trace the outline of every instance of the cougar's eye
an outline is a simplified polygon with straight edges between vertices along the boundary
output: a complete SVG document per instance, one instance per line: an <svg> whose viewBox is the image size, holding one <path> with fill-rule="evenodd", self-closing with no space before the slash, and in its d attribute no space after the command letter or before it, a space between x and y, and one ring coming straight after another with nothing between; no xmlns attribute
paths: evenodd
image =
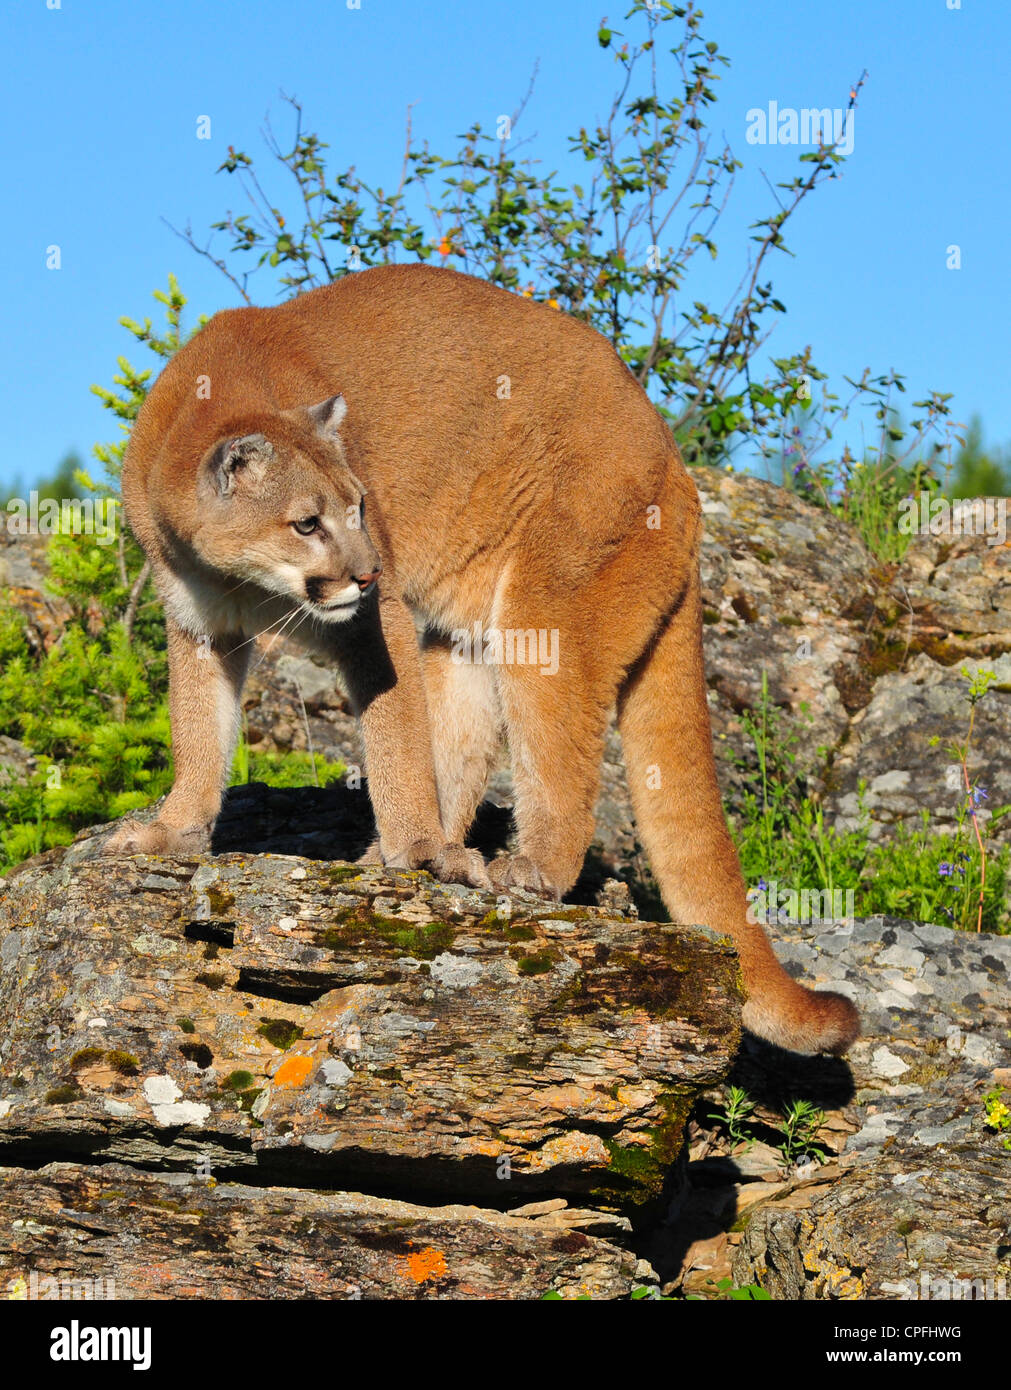
<svg viewBox="0 0 1011 1390"><path fill-rule="evenodd" d="M320 528L320 522L317 515L297 520L291 523L292 526L298 534L305 536L311 535Z"/></svg>

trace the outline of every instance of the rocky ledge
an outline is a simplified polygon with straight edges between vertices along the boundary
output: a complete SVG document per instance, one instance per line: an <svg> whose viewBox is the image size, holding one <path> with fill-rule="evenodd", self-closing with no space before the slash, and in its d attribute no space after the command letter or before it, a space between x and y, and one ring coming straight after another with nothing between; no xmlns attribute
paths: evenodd
<svg viewBox="0 0 1011 1390"><path fill-rule="evenodd" d="M1003 1298L1011 1275L1011 1151L987 1120L986 1095L1010 1096L1011 940L880 918L816 926L775 924L776 948L790 973L851 995L866 1029L847 1059L797 1058L741 1033L737 961L731 945L703 929L639 922L615 905L564 906L517 894L509 902L413 874L281 854L228 852L192 859L100 859L101 834L23 864L0 887L0 1269L15 1298L41 1281L113 1280L119 1297L436 1298L627 1297L636 1286L713 1296L725 1276L787 1299L956 1297L965 1280ZM822 1110L806 1146L783 1150L782 1112L796 1098ZM274 791L243 788L247 833L271 822ZM732 1084L755 1102L742 1140L721 1120Z"/></svg>
<svg viewBox="0 0 1011 1390"><path fill-rule="evenodd" d="M81 845L22 865L0 889L0 1210L0 1268L9 1279L113 1277L118 1297L532 1297L552 1290L614 1299L655 1274L636 1263L633 1232L663 1212L676 1190L687 1118L700 1094L726 1075L738 1048L740 1007L736 953L705 929L639 923L610 908L567 908L517 894L509 902L407 873L266 854L108 860L81 856Z"/></svg>

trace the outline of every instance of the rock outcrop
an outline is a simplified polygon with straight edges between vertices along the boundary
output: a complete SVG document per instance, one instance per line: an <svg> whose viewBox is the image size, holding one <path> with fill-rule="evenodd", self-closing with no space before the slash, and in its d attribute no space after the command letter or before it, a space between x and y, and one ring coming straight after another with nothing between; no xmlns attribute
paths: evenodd
<svg viewBox="0 0 1011 1390"><path fill-rule="evenodd" d="M1010 1085L1011 941L887 919L772 928L787 971L851 995L866 1028L847 1060L795 1058L747 1036L740 1048L736 956L706 931L640 923L612 907L567 908L518 895L508 902L411 874L267 853L225 853L196 860L99 859L100 833L16 870L0 891L0 1272L18 1297L21 1280L116 1279L118 1296L432 1298L625 1297L638 1285L713 1296L719 1277L759 1284L778 1299L935 1298L980 1286L984 1297L1005 1297L1011 1269L1010 1151L988 1122L984 1097ZM783 1152L782 1112L799 1097L825 1111L806 1149ZM746 1143L731 1140L719 1119L731 1083L756 1101ZM272 790L242 790L247 835L271 824Z"/></svg>
<svg viewBox="0 0 1011 1390"><path fill-rule="evenodd" d="M433 882L429 876L270 855L218 855L195 860L95 858L97 842L85 840L14 871L0 895L0 1206L4 1213L0 1268L13 1280L30 1270L81 1276L82 1241L91 1251L83 1266L112 1264L121 1296L307 1296L360 1296L527 1297L557 1289L613 1298L629 1292L637 1268L626 1235L659 1213L674 1194L687 1117L700 1093L726 1075L738 1047L740 1004L736 953L709 931L625 920L615 909L564 908L518 894L509 900ZM281 1278L288 1260L304 1270L307 1286ZM263 1241L276 1251L276 1262L259 1260ZM186 1251L208 1252L197 1270Z"/></svg>
<svg viewBox="0 0 1011 1390"><path fill-rule="evenodd" d="M772 1197L751 1213L731 1270L741 1284L757 1282L775 1299L802 1300L896 1299L906 1301L1007 1300L1011 1286L1011 1211L1006 1158L975 1142L950 1144L942 1156L900 1149L851 1170L834 1182L813 1182L808 1192L793 1190L809 1200L795 1206Z"/></svg>

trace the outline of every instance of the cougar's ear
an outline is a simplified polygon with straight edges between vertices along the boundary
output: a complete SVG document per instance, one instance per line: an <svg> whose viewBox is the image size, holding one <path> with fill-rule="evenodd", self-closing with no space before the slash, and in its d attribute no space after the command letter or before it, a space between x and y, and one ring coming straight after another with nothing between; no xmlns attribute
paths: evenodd
<svg viewBox="0 0 1011 1390"><path fill-rule="evenodd" d="M316 430L323 438L333 441L338 441L340 428L347 414L347 405L343 395L338 394L318 404L308 407L307 413Z"/></svg>
<svg viewBox="0 0 1011 1390"><path fill-rule="evenodd" d="M252 434L243 437L223 440L214 448L208 463L210 478L219 496L230 498L241 484L257 485L263 478L274 456L273 447L263 434Z"/></svg>

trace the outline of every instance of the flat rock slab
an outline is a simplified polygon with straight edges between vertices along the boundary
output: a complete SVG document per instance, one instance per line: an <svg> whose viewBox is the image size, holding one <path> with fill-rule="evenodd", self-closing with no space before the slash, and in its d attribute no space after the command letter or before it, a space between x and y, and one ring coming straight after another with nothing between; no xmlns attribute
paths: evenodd
<svg viewBox="0 0 1011 1390"><path fill-rule="evenodd" d="M631 922L610 909L566 909L518 894L509 901L432 881L431 876L281 857L228 855L184 861L154 858L66 862L57 851L13 874L0 890L0 1163L87 1159L222 1173L304 1185L360 1187L379 1196L451 1195L504 1207L544 1194L577 1195L605 1208L644 1209L660 1197L695 1097L725 1075L738 1045L740 1006L738 960L731 945L699 929Z"/></svg>
<svg viewBox="0 0 1011 1390"><path fill-rule="evenodd" d="M354 1193L208 1183L188 1175L143 1173L117 1164L88 1166L57 1163L36 1171L0 1169L0 1285L6 1298L225 1299L535 1299L552 1289L566 1297L625 1298L637 1282L635 1255L577 1228L581 1215L592 1223L594 1214L563 1211L523 1218L467 1206L426 1207Z"/></svg>

